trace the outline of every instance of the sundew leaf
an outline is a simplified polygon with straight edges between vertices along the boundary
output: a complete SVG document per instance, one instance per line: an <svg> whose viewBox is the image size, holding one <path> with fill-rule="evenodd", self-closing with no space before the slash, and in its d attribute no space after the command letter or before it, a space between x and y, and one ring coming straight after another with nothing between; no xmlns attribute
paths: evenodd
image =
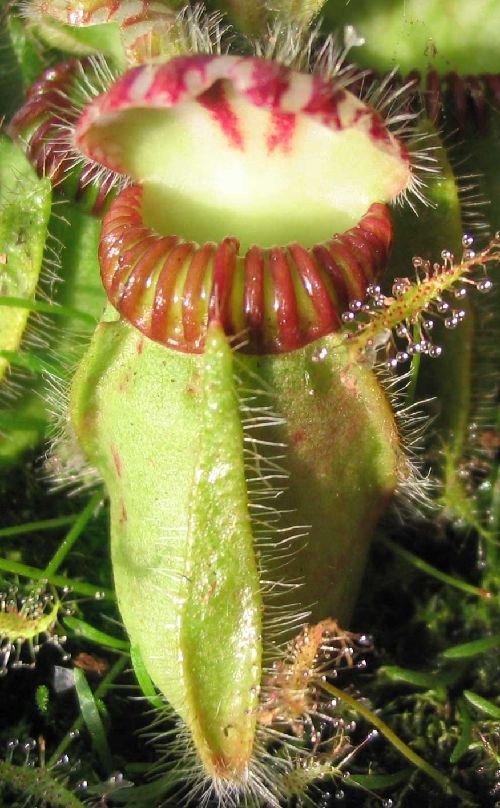
<svg viewBox="0 0 500 808"><path fill-rule="evenodd" d="M9 787L15 792L23 795L26 801L21 804L26 805L33 805L32 800L37 800L36 805L49 805L55 808L84 808L84 804L62 783L57 780L49 768L14 765L0 760L0 783Z"/></svg>
<svg viewBox="0 0 500 808"><path fill-rule="evenodd" d="M419 205L417 216L405 206L395 210L395 240L388 270L389 276L414 278L415 274L412 258L416 257L433 262L440 259L442 250L450 250L459 260L462 250L462 220L458 185L442 140L428 121L419 128L429 155L434 161L435 175L431 174L426 180L425 195L427 206ZM437 317L432 332L432 342L442 348L442 357L438 362L446 362L446 372L436 372L436 360L417 356L407 398L408 404L424 399L433 399L426 407L435 418L433 426L440 434L439 446L446 440L451 442L454 459L459 457L463 448L468 421L470 394L470 361L473 320L470 307L461 301L460 308L467 308L467 316L458 329L448 330ZM388 286L390 282L386 276L385 282ZM434 451L437 443L433 440Z"/></svg>

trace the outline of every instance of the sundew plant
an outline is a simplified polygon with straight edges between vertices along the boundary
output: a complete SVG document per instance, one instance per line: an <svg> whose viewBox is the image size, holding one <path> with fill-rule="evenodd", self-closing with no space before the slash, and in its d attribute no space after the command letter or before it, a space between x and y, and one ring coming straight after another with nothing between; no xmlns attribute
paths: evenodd
<svg viewBox="0 0 500 808"><path fill-rule="evenodd" d="M229 0L202 4L148 0L26 0L1 4L0 263L0 805L255 808L500 806L499 525L500 242L498 4L400 0Z"/></svg>

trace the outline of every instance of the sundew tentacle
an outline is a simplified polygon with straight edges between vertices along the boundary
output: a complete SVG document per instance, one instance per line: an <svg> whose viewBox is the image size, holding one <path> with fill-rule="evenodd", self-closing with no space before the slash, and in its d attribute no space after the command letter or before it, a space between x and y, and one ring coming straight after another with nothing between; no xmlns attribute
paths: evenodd
<svg viewBox="0 0 500 808"><path fill-rule="evenodd" d="M46 587L42 585L28 593L26 597L21 597L16 588L0 594L0 674L6 674L9 667L17 667L23 664L21 660L21 653L23 646L27 646L31 664L34 663L35 655L41 642L50 641L54 638L54 642L60 643L54 632L60 607L60 601L55 590L47 591Z"/></svg>
<svg viewBox="0 0 500 808"><path fill-rule="evenodd" d="M335 722L332 706L321 690L321 685L329 677L336 678L337 669L343 666L364 668L367 660L360 658L373 651L373 643L370 637L345 631L333 619L326 619L317 624L305 626L295 638L288 643L284 652L264 674L258 717L259 725L266 726L281 724L287 725L294 735L302 737L306 729L312 730L315 717L320 722ZM321 731L317 737L313 734L313 742L321 737Z"/></svg>

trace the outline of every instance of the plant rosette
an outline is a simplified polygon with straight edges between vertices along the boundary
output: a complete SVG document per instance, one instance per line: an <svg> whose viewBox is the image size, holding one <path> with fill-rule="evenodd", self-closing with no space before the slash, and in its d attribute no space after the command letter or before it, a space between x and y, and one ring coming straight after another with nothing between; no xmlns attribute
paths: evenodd
<svg viewBox="0 0 500 808"><path fill-rule="evenodd" d="M110 303L72 383L71 417L83 447L104 478L111 501L112 558L118 602L130 639L151 679L186 724L205 773L219 795L255 793L277 804L280 788L271 776L262 778L266 729L258 718L262 677L283 645L307 622L333 617L346 624L356 599L372 531L408 466L388 399L369 363L355 362L345 339L341 313L373 287L386 264L392 238L391 216L385 203L408 191L414 180L408 151L389 131L379 113L337 84L258 57L206 56L177 57L162 65L142 65L125 73L83 110L74 127L73 147L79 154L134 183L120 192L104 216L99 255L102 278Z"/></svg>
<svg viewBox="0 0 500 808"><path fill-rule="evenodd" d="M72 213L104 215L99 247L101 278L109 303L72 383L66 420L108 488L111 513L112 557L118 604L130 639L138 683L156 707L162 698L178 714L180 756L174 767L188 796L219 804L276 806L325 774L333 780L353 753L332 697L356 710L356 699L329 684L342 660L350 665L364 642L338 625L349 626L374 526L399 487L426 496L407 454L391 396L391 371L407 361L446 352L447 367L435 396L445 415L437 423L452 478L463 471L464 437L469 419L471 329L453 354L432 326L454 329L472 308L462 301L469 285L488 292L492 283L483 271L499 254L498 238L476 253L467 234L458 262L445 246L459 247L462 231L459 189L439 137L428 120L421 128L441 175L429 190L429 207L417 224L405 210L393 225L388 205L419 189L415 158L393 131L409 116L390 75L370 90L371 74L356 80L318 30L274 28L255 50L277 60L220 54L219 15L204 18L201 9L172 10L151 2L51 2L26 7L27 32L76 56L106 55L67 62L45 72L30 90L3 146L18 159L24 149L45 190L40 223L31 216L29 233L40 252L32 262L38 278L52 184L69 199ZM441 103L463 123L465 84L453 74L442 81L431 72L426 116L436 123ZM22 638L34 645L41 633L51 637L55 613L16 616L23 633L5 619L8 655ZM265 28L273 13L248 2L228 2L246 34ZM391 277L389 298L379 288L396 229L391 272L399 274L415 248L415 278ZM284 0L279 5L305 27L322 3ZM474 109L481 113L489 91L498 92L495 76L470 83ZM445 486L444 505L456 515L469 493L460 479L458 487ZM313 74L302 73L279 62L309 63L316 44L322 48ZM442 776L409 751L407 756L448 790L463 798ZM94 274L97 231L88 242L87 278ZM418 373L417 400L435 389ZM383 348L385 389L374 367ZM378 112L347 89L355 87L380 108ZM347 30L346 44L361 43L353 29ZM437 245L443 263L430 261ZM380 113L397 107L388 121ZM7 221L14 243L20 239Z"/></svg>

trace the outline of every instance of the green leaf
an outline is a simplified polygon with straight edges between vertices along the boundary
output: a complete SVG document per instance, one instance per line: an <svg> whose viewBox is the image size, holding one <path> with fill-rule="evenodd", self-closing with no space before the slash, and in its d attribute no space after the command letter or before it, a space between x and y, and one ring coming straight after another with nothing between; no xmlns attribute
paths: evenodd
<svg viewBox="0 0 500 808"><path fill-rule="evenodd" d="M500 646L500 635L497 635L488 637L451 647L442 652L441 656L447 659L457 659L473 657Z"/></svg>
<svg viewBox="0 0 500 808"><path fill-rule="evenodd" d="M156 689L148 673L143 661L138 647L133 645L130 649L132 662L139 686L144 694L153 706L160 710L164 710L165 706Z"/></svg>
<svg viewBox="0 0 500 808"><path fill-rule="evenodd" d="M82 27L63 24L46 17L38 27L39 35L51 45L67 52L81 57L101 53L113 62L123 70L126 66L126 57L122 41L122 37L118 23L112 22Z"/></svg>
<svg viewBox="0 0 500 808"><path fill-rule="evenodd" d="M456 670L446 672L430 673L409 670L395 666L385 666L380 669L380 674L383 674L393 681L398 681L415 686L424 688L427 690L434 690L448 686L456 681L460 674L460 672Z"/></svg>
<svg viewBox="0 0 500 808"><path fill-rule="evenodd" d="M94 627L82 620L71 616L66 616L63 621L64 625L73 631L79 636L104 647L118 650L129 651L129 644L128 642L112 636Z"/></svg>
<svg viewBox="0 0 500 808"><path fill-rule="evenodd" d="M43 530L52 530L55 528L71 525L79 516L75 514L74 516L66 516L56 517L52 519L41 520L22 524L4 528L0 528L0 538L2 538L30 533L36 533Z"/></svg>
<svg viewBox="0 0 500 808"><path fill-rule="evenodd" d="M49 316L54 325L44 328L43 337L50 348L46 348L38 370L43 370L56 377L64 377L68 372L63 368L74 367L84 352L87 342L104 307L106 298L101 282L97 254L100 220L81 211L73 204L57 205L57 213L52 214L43 238L42 250L48 244L42 260L50 262L52 272L55 261L59 277L65 281L44 289L44 294L50 293L50 301L33 298L38 279L34 277L30 297L20 288L4 287L4 296L0 298L0 324L5 323L9 341L7 345L2 345L0 327L0 372L12 354L18 349L18 357L12 362L13 367L30 365L35 372L38 356L19 347L21 338L26 334L25 326L31 311ZM38 442L47 428L49 417L44 399L46 386L45 380L39 374L28 384L20 384L21 394L16 401L15 411L2 413L0 426L6 435L0 437L0 461L9 464L28 446ZM12 346L14 333L8 330L8 324L17 315L20 324L15 334L15 345ZM50 184L44 180L45 187L50 188Z"/></svg>
<svg viewBox="0 0 500 808"><path fill-rule="evenodd" d="M115 767L113 758L109 747L105 728L102 722L99 710L94 696L89 686L86 678L82 670L78 668L74 668L73 672L76 690L83 720L90 734L92 745L99 757L102 765L107 772L111 773Z"/></svg>
<svg viewBox="0 0 500 808"><path fill-rule="evenodd" d="M500 720L500 707L487 699L474 693L474 692L466 690L463 694L466 699L478 710L483 713L496 720Z"/></svg>
<svg viewBox="0 0 500 808"><path fill-rule="evenodd" d="M472 742L472 720L464 698L460 698L458 702L458 707L461 723L461 735L459 740L454 748L449 760L452 764L457 763L468 750Z"/></svg>

